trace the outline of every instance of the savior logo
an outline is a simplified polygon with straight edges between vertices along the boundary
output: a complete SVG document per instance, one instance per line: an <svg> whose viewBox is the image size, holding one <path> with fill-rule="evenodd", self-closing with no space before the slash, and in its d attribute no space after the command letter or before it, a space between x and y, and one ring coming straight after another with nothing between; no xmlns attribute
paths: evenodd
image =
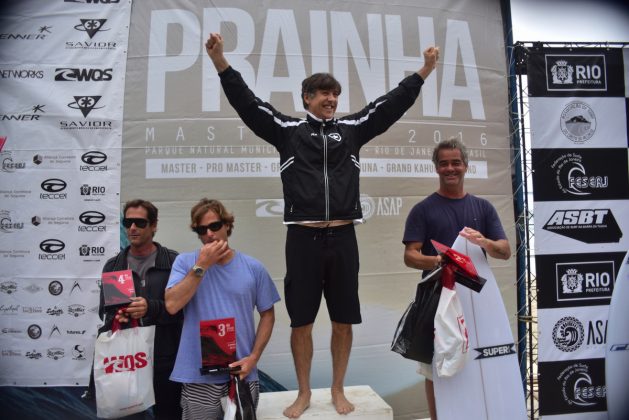
<svg viewBox="0 0 629 420"><path fill-rule="evenodd" d="M547 89L551 91L607 91L606 68L605 55L562 55L548 54L546 57L546 67Z"/></svg>
<svg viewBox="0 0 629 420"><path fill-rule="evenodd" d="M100 109L104 106L96 107L96 105L102 96L73 96L75 101L70 103L67 105L69 108L76 109L80 110L83 116L87 117L91 111L95 109Z"/></svg>
<svg viewBox="0 0 629 420"><path fill-rule="evenodd" d="M91 40L98 32L103 31L107 31L110 29L104 29L103 27L107 20L108 19L80 19L80 23L73 27L78 31L86 32Z"/></svg>
<svg viewBox="0 0 629 420"><path fill-rule="evenodd" d="M543 229L557 234L589 244L598 243L606 243L619 242L622 235L620 228L610 209L580 209L576 210L556 210L543 227Z"/></svg>

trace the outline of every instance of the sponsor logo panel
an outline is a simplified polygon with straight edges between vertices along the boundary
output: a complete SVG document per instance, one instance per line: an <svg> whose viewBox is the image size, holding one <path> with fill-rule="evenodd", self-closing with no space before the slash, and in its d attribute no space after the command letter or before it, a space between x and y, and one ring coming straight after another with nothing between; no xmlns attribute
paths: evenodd
<svg viewBox="0 0 629 420"><path fill-rule="evenodd" d="M607 411L604 358L590 359L550 362L539 362L539 414L543 416L551 415Z"/></svg>
<svg viewBox="0 0 629 420"><path fill-rule="evenodd" d="M556 255L537 255L535 260L537 272L538 295L538 308L543 309L548 308L609 305L619 269L625 254L621 252L607 253L570 254Z"/></svg>
<svg viewBox="0 0 629 420"><path fill-rule="evenodd" d="M600 357L604 359L607 331L608 305L603 306L590 306L573 308L569 312L564 309L540 309L538 314L539 328L539 361L545 361L594 358Z"/></svg>
<svg viewBox="0 0 629 420"><path fill-rule="evenodd" d="M564 55L546 54L546 71L547 89L550 91L575 91L579 90L592 91L607 91L607 77L606 58L604 54L581 55L577 54L571 55Z"/></svg>
<svg viewBox="0 0 629 420"><path fill-rule="evenodd" d="M629 200L589 200L587 201L548 201L535 203L535 245L536 255L549 254L556 254L558 250L565 253L584 253L591 252L595 244L597 252L619 252L629 250L629 218L624 216L629 213Z"/></svg>
<svg viewBox="0 0 629 420"><path fill-rule="evenodd" d="M533 96L575 97L594 96L624 96L623 67L623 56L622 51L614 51L614 49L588 48L579 49L564 49L560 48L544 49L529 52L528 64L529 84L529 94Z"/></svg>
<svg viewBox="0 0 629 420"><path fill-rule="evenodd" d="M609 199L629 199L629 175L627 169L629 162L626 148L622 149L582 149L578 150L564 149L532 149L532 164L535 175L533 179L534 201L543 201Z"/></svg>
<svg viewBox="0 0 629 420"><path fill-rule="evenodd" d="M627 128L625 98L613 97L549 98L530 97L529 101L531 128L531 143L533 148L556 149L582 149L627 148L627 140L626 136Z"/></svg>

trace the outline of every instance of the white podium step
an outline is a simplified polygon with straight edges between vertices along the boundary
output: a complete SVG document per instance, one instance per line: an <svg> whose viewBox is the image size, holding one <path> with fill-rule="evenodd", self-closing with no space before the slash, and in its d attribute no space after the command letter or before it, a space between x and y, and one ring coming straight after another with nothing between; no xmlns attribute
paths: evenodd
<svg viewBox="0 0 629 420"><path fill-rule="evenodd" d="M299 420L319 419L332 420L358 419L365 420L393 420L393 410L383 399L368 386L350 386L345 388L345 394L348 400L354 404L356 410L346 415L341 415L337 413L331 401L330 388L313 389L310 406L301 416ZM297 390L279 392L261 393L257 411L257 420L288 420L282 413L284 409L294 402L297 396Z"/></svg>

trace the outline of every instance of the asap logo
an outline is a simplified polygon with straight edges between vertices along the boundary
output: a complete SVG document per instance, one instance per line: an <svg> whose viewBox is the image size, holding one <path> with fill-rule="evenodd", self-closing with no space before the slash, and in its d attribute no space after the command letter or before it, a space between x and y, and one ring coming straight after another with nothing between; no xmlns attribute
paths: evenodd
<svg viewBox="0 0 629 420"><path fill-rule="evenodd" d="M122 372L132 372L136 370L144 368L148 365L147 354L144 352L136 352L138 353L118 356L105 357L103 361L104 370L106 374Z"/></svg>

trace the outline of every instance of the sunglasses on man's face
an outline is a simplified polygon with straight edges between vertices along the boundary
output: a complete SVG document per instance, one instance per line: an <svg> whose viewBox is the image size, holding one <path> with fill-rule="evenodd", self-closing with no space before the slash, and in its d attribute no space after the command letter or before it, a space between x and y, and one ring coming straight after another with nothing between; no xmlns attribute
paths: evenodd
<svg viewBox="0 0 629 420"><path fill-rule="evenodd" d="M149 221L145 219L141 218L124 218L122 222L123 226L128 229L129 229L134 223L136 227L141 229L146 228L149 223Z"/></svg>
<svg viewBox="0 0 629 420"><path fill-rule="evenodd" d="M213 232L217 232L221 229L223 225L223 221L219 220L220 221L213 222L207 225L199 225L193 228L193 231L197 233L199 235L205 235L208 229Z"/></svg>

